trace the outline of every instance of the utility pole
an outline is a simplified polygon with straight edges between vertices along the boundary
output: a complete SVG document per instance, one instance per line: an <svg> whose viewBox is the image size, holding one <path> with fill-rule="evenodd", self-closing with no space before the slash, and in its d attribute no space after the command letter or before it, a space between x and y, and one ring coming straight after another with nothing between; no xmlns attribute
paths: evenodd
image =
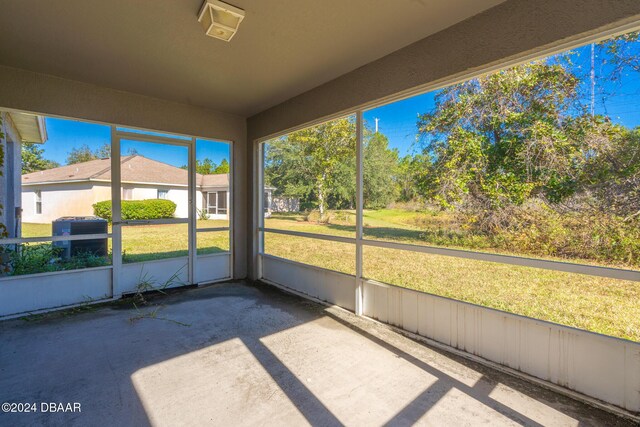
<svg viewBox="0 0 640 427"><path fill-rule="evenodd" d="M375 119L375 132L377 135L379 127L378 122L379 124L379 118L375 118L374 121Z"/></svg>

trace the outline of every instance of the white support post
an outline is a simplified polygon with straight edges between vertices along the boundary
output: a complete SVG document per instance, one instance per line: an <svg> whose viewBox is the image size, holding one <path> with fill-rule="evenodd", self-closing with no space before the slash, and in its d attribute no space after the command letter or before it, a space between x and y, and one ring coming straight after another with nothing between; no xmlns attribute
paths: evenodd
<svg viewBox="0 0 640 427"><path fill-rule="evenodd" d="M256 259L258 264L257 267L257 278L261 279L263 275L261 254L264 253L264 233L262 230L264 227L264 143L257 143L257 152L255 157L256 161L255 169L257 172L257 204L258 208L257 221L257 250Z"/></svg>
<svg viewBox="0 0 640 427"><path fill-rule="evenodd" d="M120 288L122 269L122 252L121 197L121 156L120 137L116 135L116 130L115 126L111 126L111 188L112 210L112 297L117 298L121 296L121 288Z"/></svg>
<svg viewBox="0 0 640 427"><path fill-rule="evenodd" d="M191 138L191 143L188 149L188 208L189 212L188 231L188 280L189 284L195 284L197 261L196 227L197 223L196 200L197 195L196 190L196 142L195 138Z"/></svg>
<svg viewBox="0 0 640 427"><path fill-rule="evenodd" d="M229 157L230 155L229 163L230 167L229 172L229 185L228 192L227 215L229 227L228 233L229 239L229 249L230 253L229 268L229 278L234 279L235 266L234 265L236 257L235 252L235 240L236 236L235 227L235 194L235 187L234 183L235 177L235 160L234 151L236 146L235 142L229 142Z"/></svg>
<svg viewBox="0 0 640 427"><path fill-rule="evenodd" d="M363 243L362 245L363 235L363 133L364 129L363 118L363 114L360 109L356 114L356 190L357 188L356 197L356 281L355 304L355 314L359 316L363 314L364 309L363 304Z"/></svg>

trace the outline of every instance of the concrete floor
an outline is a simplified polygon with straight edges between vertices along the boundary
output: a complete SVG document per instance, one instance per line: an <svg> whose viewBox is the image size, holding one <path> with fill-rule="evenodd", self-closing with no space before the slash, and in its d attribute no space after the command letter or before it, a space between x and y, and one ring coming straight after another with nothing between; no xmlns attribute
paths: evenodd
<svg viewBox="0 0 640 427"><path fill-rule="evenodd" d="M23 414L0 413L0 425L285 425L413 425L567 425L632 425L622 419L496 371L441 352L415 342L384 327L334 308L328 308L266 286L255 287L239 282L188 290L151 300L153 305L137 310L127 301L79 313L55 314L33 319L0 322L0 402L37 403L38 413ZM81 412L41 413L41 402L81 403ZM157 309L156 318L139 316Z"/></svg>

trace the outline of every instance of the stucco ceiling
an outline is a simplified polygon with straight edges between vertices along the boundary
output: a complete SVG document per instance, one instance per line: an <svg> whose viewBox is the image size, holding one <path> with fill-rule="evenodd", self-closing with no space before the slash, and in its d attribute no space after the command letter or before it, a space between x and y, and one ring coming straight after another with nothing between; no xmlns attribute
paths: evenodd
<svg viewBox="0 0 640 427"><path fill-rule="evenodd" d="M246 17L233 41L226 43L206 36L196 17L202 0L0 0L0 64L44 73L126 91L248 116L281 102L498 4L503 0L232 0L228 2L246 10Z"/></svg>

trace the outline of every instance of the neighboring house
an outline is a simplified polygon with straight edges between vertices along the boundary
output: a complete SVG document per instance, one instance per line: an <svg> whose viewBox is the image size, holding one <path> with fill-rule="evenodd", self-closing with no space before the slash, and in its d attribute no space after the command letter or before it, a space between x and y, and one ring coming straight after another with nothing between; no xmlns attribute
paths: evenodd
<svg viewBox="0 0 640 427"><path fill-rule="evenodd" d="M0 111L1 124L0 131L5 136L0 139L0 143L4 153L4 160L0 168L0 223L4 224L9 237L21 237L21 185L22 157L22 143L34 143L43 144L47 139L47 134L44 117L23 113Z"/></svg>
<svg viewBox="0 0 640 427"><path fill-rule="evenodd" d="M273 212L300 212L300 203L298 198L286 197L277 197L273 195L275 188L265 184L264 189L263 205L264 207L264 217L269 218Z"/></svg>
<svg viewBox="0 0 640 427"><path fill-rule="evenodd" d="M93 215L93 203L111 199L111 159L105 158L22 175L22 197L23 221L31 223L48 223L62 216L82 216ZM188 171L183 169L139 155L131 155L121 158L122 200L166 199L175 202L177 206L175 216L181 218L188 218ZM196 174L197 193L196 208L212 219L228 219L230 202L229 197L229 174L204 175Z"/></svg>

